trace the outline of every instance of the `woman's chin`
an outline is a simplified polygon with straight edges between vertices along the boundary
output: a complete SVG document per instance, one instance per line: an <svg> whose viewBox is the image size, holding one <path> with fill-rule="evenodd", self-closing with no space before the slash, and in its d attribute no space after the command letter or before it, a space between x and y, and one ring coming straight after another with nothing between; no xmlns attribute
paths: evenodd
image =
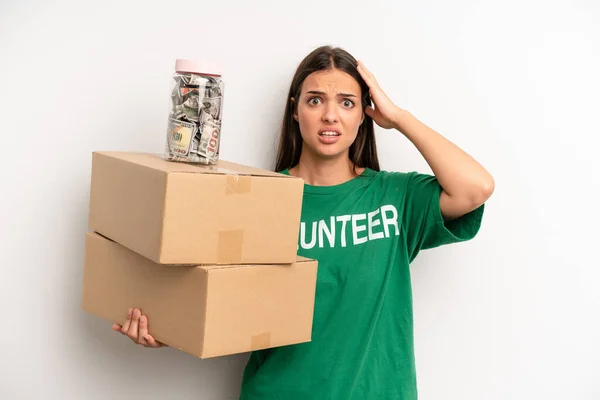
<svg viewBox="0 0 600 400"><path fill-rule="evenodd" d="M333 146L329 147L322 148L317 149L316 154L319 158L328 159L334 159L342 157L347 157L348 151L347 149L343 149L339 147L336 147Z"/></svg>

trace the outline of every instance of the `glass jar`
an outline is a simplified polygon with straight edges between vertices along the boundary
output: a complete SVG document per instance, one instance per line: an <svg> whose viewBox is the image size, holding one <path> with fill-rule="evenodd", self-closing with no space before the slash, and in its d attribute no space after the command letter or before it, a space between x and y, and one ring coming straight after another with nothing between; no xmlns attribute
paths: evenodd
<svg viewBox="0 0 600 400"><path fill-rule="evenodd" d="M177 59L173 78L175 82L171 94L171 109L168 120L167 141L165 148L165 158L170 161L176 161L205 164L216 164L219 158L220 137L222 122L222 111L224 84L221 74L209 65L195 60Z"/></svg>

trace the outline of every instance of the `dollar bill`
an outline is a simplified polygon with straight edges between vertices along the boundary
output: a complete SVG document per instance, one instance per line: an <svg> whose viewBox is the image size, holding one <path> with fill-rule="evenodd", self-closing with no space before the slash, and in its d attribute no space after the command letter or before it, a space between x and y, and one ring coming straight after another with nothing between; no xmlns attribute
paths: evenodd
<svg viewBox="0 0 600 400"><path fill-rule="evenodd" d="M200 139L197 134L193 139L192 141L192 145L189 153L198 154L199 145L200 141Z"/></svg>
<svg viewBox="0 0 600 400"><path fill-rule="evenodd" d="M213 80L204 87L204 96L206 97L213 98L222 96L222 86L221 82Z"/></svg>
<svg viewBox="0 0 600 400"><path fill-rule="evenodd" d="M194 97L190 97L183 105L182 110L186 120L192 122L199 122L200 117L199 112L199 106L198 99Z"/></svg>
<svg viewBox="0 0 600 400"><path fill-rule="evenodd" d="M213 98L204 97L202 100L201 114L208 114L214 120L220 121L221 117L221 97L217 97ZM204 120L207 118L200 117L200 119Z"/></svg>
<svg viewBox="0 0 600 400"><path fill-rule="evenodd" d="M177 156L169 155L164 158L169 161L182 162L186 162L196 164L213 165L216 163L214 160L208 159L197 154L191 153L189 155L184 157L182 156Z"/></svg>
<svg viewBox="0 0 600 400"><path fill-rule="evenodd" d="M195 124L169 118L167 140L169 155L181 156L185 157L189 154L193 139L196 135L199 127Z"/></svg>
<svg viewBox="0 0 600 400"><path fill-rule="evenodd" d="M209 81L209 77L192 74L194 75L188 76L190 77L185 79L189 79L189 85L196 85L200 87L206 86L210 80Z"/></svg>
<svg viewBox="0 0 600 400"><path fill-rule="evenodd" d="M210 160L214 160L218 159L220 138L220 124L212 120L206 120L201 125L201 129L199 130L200 138L197 154Z"/></svg>
<svg viewBox="0 0 600 400"><path fill-rule="evenodd" d="M177 120L183 120L185 117L184 108L183 110L183 105L176 105L173 109L171 113L170 118Z"/></svg>

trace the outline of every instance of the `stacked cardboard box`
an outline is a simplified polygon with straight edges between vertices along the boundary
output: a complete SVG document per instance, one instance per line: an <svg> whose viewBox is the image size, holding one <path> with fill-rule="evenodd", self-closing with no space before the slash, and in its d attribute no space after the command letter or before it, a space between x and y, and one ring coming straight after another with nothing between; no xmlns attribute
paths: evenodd
<svg viewBox="0 0 600 400"><path fill-rule="evenodd" d="M92 172L89 217L89 231L86 235L86 254L84 270L82 307L86 311L113 322L122 323L129 307L138 307L148 316L151 334L159 341L201 358L206 358L311 341L311 335L317 267L317 261L296 256L303 188L301 179L224 161L212 166L169 162L159 155L124 152L95 152L92 156Z"/></svg>

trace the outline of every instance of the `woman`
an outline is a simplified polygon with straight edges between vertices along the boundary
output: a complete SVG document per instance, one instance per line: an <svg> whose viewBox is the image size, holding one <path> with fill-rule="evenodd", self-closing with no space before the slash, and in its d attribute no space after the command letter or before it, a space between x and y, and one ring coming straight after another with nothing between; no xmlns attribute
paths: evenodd
<svg viewBox="0 0 600 400"><path fill-rule="evenodd" d="M421 250L472 239L479 230L485 202L493 192L494 182L489 173L469 155L392 102L385 94L372 74L349 54L340 48L320 47L307 56L299 66L293 79L285 111L276 168L279 172L303 178L305 182L298 254L319 261L312 342L253 352L244 373L240 399L344 399L417 399L417 391L413 341L413 319L409 264ZM435 175L380 171L374 136L374 123L385 129L394 129L405 135L424 157ZM161 346L148 333L146 319L136 310L123 326L115 325L114 329L149 347Z"/></svg>

